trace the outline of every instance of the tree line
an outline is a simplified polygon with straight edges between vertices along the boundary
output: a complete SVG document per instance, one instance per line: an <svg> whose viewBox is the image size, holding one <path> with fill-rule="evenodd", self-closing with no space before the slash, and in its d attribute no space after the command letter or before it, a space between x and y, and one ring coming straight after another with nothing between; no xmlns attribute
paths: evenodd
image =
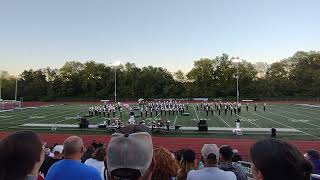
<svg viewBox="0 0 320 180"><path fill-rule="evenodd" d="M83 63L72 61L67 62L59 69L46 68L35 70L32 69L23 71L18 77L18 97L22 97L26 100L48 101L55 100L84 100L113 99L114 95L115 73L115 69L117 72L117 96L119 100L123 99L154 98L190 98L197 97L220 98L235 98L236 94L237 67L239 74L239 90L241 99L251 98L308 97L320 97L320 52L311 51L307 52L298 51L293 56L271 64L267 67L265 73L259 75L257 70L252 63L243 60L239 63L233 62L231 57L226 54L212 58L205 58L194 61L193 68L185 74L180 70L171 74L166 68L150 66L140 68L133 63L129 63L115 67L108 66L104 64L91 61ZM15 83L15 77L10 76L7 72L2 72L2 99L14 99Z"/></svg>

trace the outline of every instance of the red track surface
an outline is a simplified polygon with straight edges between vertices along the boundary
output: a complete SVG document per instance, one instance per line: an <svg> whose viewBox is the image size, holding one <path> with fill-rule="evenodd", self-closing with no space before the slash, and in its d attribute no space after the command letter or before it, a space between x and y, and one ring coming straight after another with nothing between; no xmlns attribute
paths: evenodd
<svg viewBox="0 0 320 180"><path fill-rule="evenodd" d="M161 146L166 148L172 151L175 151L184 148L190 148L194 150L198 153L200 153L200 150L203 144L209 143L213 143L219 146L224 145L228 145L233 148L238 149L240 154L244 156L247 161L247 159L249 152L250 145L256 141L248 139L225 139L203 138L188 138L166 137L153 137L153 143L155 148ZM43 141L48 143L49 148L54 143L62 144L65 139L72 134L40 134ZM300 151L304 152L310 149L315 149L320 151L320 141L288 141L297 146L300 150ZM85 142L85 146L89 145L93 140L100 141L106 144L109 142L110 136L102 135L79 135ZM0 132L0 139L10 134L5 132Z"/></svg>

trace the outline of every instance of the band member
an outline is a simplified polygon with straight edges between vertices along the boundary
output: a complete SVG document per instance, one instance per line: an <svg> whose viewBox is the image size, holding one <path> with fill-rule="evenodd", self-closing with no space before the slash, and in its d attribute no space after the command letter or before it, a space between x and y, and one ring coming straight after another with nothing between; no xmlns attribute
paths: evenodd
<svg viewBox="0 0 320 180"><path fill-rule="evenodd" d="M246 103L246 109L248 112L249 104L249 103Z"/></svg>
<svg viewBox="0 0 320 180"><path fill-rule="evenodd" d="M133 111L132 110L129 114L129 121L128 119L129 124L135 124L135 121L134 116L135 116ZM120 112L122 112L121 110Z"/></svg>
<svg viewBox="0 0 320 180"><path fill-rule="evenodd" d="M227 106L225 104L224 108L225 116L227 113Z"/></svg>
<svg viewBox="0 0 320 180"><path fill-rule="evenodd" d="M263 108L264 111L266 111L266 103L264 103Z"/></svg>
<svg viewBox="0 0 320 180"><path fill-rule="evenodd" d="M222 107L218 106L218 111L220 117L221 114L221 108Z"/></svg>
<svg viewBox="0 0 320 180"><path fill-rule="evenodd" d="M240 129L240 121L241 123L240 119L238 119L234 122L236 122L236 129Z"/></svg>
<svg viewBox="0 0 320 180"><path fill-rule="evenodd" d="M254 104L255 111L257 111L257 103Z"/></svg>

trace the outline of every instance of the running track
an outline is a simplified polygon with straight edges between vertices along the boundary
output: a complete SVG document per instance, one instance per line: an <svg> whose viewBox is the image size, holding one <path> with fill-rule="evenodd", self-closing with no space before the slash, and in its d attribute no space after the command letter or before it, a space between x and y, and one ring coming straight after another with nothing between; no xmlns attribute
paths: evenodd
<svg viewBox="0 0 320 180"><path fill-rule="evenodd" d="M207 143L213 143L219 146L224 145L228 145L235 149L238 149L239 153L244 156L244 160L248 160L249 151L251 144L255 142L255 140L247 139L226 139L204 138L191 138L169 137L153 137L153 141L154 147L159 147L159 146L167 148L171 151L175 151L184 148L192 148L199 156L202 145ZM62 144L65 139L72 134L40 134L42 141L47 143L49 148L55 143ZM300 151L304 152L310 149L314 149L320 151L320 141L298 141L294 140L292 141L288 141L298 147ZM109 144L110 136L102 135L79 135L84 141L87 147L93 140L100 141L105 144ZM0 132L0 139L2 139L10 133L4 132Z"/></svg>

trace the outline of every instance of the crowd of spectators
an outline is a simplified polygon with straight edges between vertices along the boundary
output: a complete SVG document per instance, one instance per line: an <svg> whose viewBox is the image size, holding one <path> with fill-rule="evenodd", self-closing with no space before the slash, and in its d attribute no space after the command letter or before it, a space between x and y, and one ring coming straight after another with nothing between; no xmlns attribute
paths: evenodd
<svg viewBox="0 0 320 180"><path fill-rule="evenodd" d="M162 147L154 147L152 141L149 129L143 125L127 125L119 130L111 136L110 142L106 145L94 141L89 147L85 147L82 139L77 136L70 136L61 144L56 144L50 149L46 147L46 143L42 142L38 134L31 131L21 131L13 133L0 141L0 180L107 180L207 180L211 179L224 180L244 180L248 179L248 173L239 161L241 161L241 157L236 150L227 145L224 145L219 147L215 144L204 144L200 152L201 158L197 159L196 152L191 149L184 149L174 152ZM319 153L314 150L307 151L304 155L294 146L284 141L273 139L264 139L258 141L251 146L250 151L250 156L252 164L251 168L253 179L258 180L306 180L311 178L311 173L320 173L320 164Z"/></svg>

